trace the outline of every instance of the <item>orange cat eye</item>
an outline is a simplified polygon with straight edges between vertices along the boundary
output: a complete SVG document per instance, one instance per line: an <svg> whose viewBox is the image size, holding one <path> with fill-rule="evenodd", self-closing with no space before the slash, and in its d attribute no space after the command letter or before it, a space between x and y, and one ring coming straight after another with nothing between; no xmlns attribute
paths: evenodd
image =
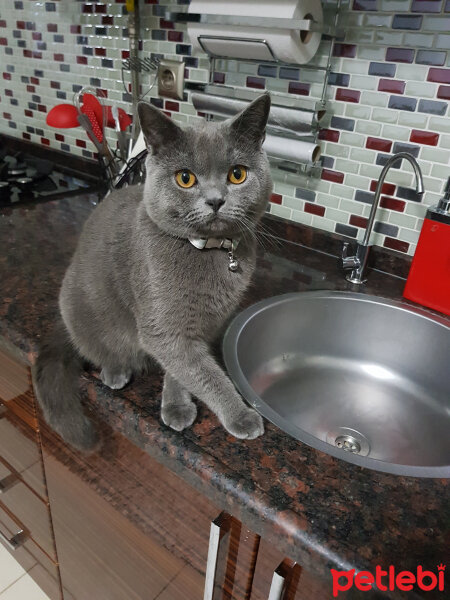
<svg viewBox="0 0 450 600"><path fill-rule="evenodd" d="M228 173L228 182L235 184L241 184L246 180L247 176L247 170L245 166L240 165L236 165L231 167Z"/></svg>
<svg viewBox="0 0 450 600"><path fill-rule="evenodd" d="M179 186L185 189L191 188L195 184L197 180L195 175L191 171L187 169L183 169L175 173L175 180Z"/></svg>

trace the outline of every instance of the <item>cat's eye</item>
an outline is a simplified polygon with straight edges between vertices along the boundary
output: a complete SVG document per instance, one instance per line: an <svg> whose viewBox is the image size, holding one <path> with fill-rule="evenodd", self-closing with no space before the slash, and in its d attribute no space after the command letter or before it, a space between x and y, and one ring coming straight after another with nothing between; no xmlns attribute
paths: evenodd
<svg viewBox="0 0 450 600"><path fill-rule="evenodd" d="M180 187L185 188L185 189L190 188L195 184L197 180L195 175L190 170L186 169L179 170L175 174L175 179L177 183Z"/></svg>
<svg viewBox="0 0 450 600"><path fill-rule="evenodd" d="M241 184L246 180L247 176L247 170L245 166L240 165L236 165L231 167L228 173L228 182L235 184Z"/></svg>

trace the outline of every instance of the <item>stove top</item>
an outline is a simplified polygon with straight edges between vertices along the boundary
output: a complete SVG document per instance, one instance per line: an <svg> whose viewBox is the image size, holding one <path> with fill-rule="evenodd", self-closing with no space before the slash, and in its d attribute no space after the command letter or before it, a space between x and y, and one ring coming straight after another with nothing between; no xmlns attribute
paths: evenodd
<svg viewBox="0 0 450 600"><path fill-rule="evenodd" d="M79 177L63 172L52 162L22 152L10 153L5 152L0 157L0 207L10 207L28 203L47 200L53 197L78 193L92 189L91 183Z"/></svg>

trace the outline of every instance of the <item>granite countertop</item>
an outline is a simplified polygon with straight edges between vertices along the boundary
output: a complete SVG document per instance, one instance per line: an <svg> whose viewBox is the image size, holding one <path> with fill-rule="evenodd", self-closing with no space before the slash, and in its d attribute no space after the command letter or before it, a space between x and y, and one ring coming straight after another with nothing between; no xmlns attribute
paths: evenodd
<svg viewBox="0 0 450 600"><path fill-rule="evenodd" d="M225 432L216 419L203 405L199 406L198 418L191 429L178 433L163 425L159 417L162 373L155 372L136 380L124 390L114 392L102 386L95 374L84 374L82 382L85 401L103 420L261 535L314 574L329 580L331 568L375 571L375 566L395 565L397 571L405 569L415 572L419 564L436 572L436 565L449 559L450 535L450 480L400 477L364 469L329 456L290 438L275 426L267 422L265 435L253 441L236 440ZM32 360L41 334L46 331L55 317L59 287L83 223L93 208L95 197L86 195L25 207L0 210L0 335L5 343L12 343ZM352 289L339 272L335 257L291 243L266 241L259 251L258 266L252 286L246 298L246 306L266 297L289 292L316 289ZM363 292L394 298L400 298L404 280L372 270ZM411 591L408 598L418 597ZM434 597L431 591L423 597Z"/></svg>

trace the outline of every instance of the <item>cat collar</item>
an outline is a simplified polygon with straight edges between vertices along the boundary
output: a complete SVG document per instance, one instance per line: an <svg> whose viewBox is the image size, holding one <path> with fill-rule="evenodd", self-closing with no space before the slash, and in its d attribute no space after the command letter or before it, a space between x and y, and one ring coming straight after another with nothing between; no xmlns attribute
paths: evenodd
<svg viewBox="0 0 450 600"><path fill-rule="evenodd" d="M228 250L228 258L229 262L228 267L231 272L237 271L239 264L234 255L234 253L238 245L239 240L227 238L188 238L190 243L196 248L200 250L218 248Z"/></svg>

